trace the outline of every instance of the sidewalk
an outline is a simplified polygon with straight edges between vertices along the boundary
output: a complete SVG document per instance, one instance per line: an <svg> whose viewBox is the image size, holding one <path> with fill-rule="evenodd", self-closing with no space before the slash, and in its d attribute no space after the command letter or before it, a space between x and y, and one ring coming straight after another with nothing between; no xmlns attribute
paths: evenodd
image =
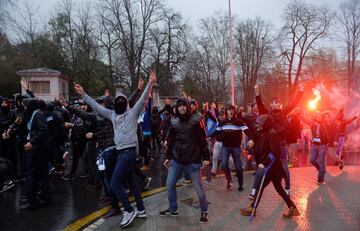
<svg viewBox="0 0 360 231"><path fill-rule="evenodd" d="M295 168L291 169L292 198L300 211L301 215L293 220L282 219L282 214L286 207L284 203L271 184L265 190L257 212L257 215L250 224L248 218L240 215L238 208L248 206L250 202L248 195L254 178L251 173L244 173L244 192L237 192L237 183L232 191L225 190L225 177L214 178L212 188L206 190L207 199L210 203L209 208L209 221L206 225L199 222L200 213L199 209L193 208L197 206L196 194L191 185L178 188L179 217L158 217L158 212L168 207L166 191L149 197L144 200L147 213L147 219L135 219L133 223L127 230L157 231L163 230L176 231L181 230L185 231L192 230L275 230L339 230L343 231L360 230L360 166L346 166L342 172L336 167L327 167L326 184L319 186L315 184L317 173L314 167ZM122 230L119 226L122 217L118 216L107 220L101 218L83 230Z"/></svg>

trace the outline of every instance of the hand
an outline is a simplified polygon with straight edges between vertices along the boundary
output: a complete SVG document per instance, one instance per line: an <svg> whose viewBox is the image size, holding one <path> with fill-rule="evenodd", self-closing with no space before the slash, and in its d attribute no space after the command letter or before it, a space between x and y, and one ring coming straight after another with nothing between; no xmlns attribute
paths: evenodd
<svg viewBox="0 0 360 231"><path fill-rule="evenodd" d="M254 146L254 141L253 140L249 140L247 143L248 147L251 148Z"/></svg>
<svg viewBox="0 0 360 231"><path fill-rule="evenodd" d="M170 160L168 159L166 159L163 164L166 168L169 168L170 164Z"/></svg>
<svg viewBox="0 0 360 231"><path fill-rule="evenodd" d="M10 138L9 134L6 132L5 131L2 135L3 140L6 140Z"/></svg>
<svg viewBox="0 0 360 231"><path fill-rule="evenodd" d="M358 118L360 117L360 112L357 112L355 116Z"/></svg>
<svg viewBox="0 0 360 231"><path fill-rule="evenodd" d="M301 83L299 83L299 91L302 92L304 91L304 85Z"/></svg>
<svg viewBox="0 0 360 231"><path fill-rule="evenodd" d="M334 146L338 146L338 142L335 141L333 144Z"/></svg>
<svg viewBox="0 0 360 231"><path fill-rule="evenodd" d="M25 90L29 90L29 83L26 81L20 81L21 85Z"/></svg>
<svg viewBox="0 0 360 231"><path fill-rule="evenodd" d="M80 84L75 83L75 92L81 96L82 96L86 93L85 92L83 88Z"/></svg>
<svg viewBox="0 0 360 231"><path fill-rule="evenodd" d="M143 78L140 78L138 84L138 89L143 90L144 84L145 82Z"/></svg>
<svg viewBox="0 0 360 231"><path fill-rule="evenodd" d="M170 105L170 99L166 98L165 100L165 104L168 105Z"/></svg>
<svg viewBox="0 0 360 231"><path fill-rule="evenodd" d="M31 151L32 149L32 144L29 142L27 142L24 146L24 150L27 151Z"/></svg>
<svg viewBox="0 0 360 231"><path fill-rule="evenodd" d="M22 116L17 116L15 120L15 123L18 125L22 124L22 118L23 120Z"/></svg>
<svg viewBox="0 0 360 231"><path fill-rule="evenodd" d="M88 133L84 136L88 139L94 138L93 137L93 133L90 132Z"/></svg>
<svg viewBox="0 0 360 231"><path fill-rule="evenodd" d="M167 141L164 141L163 146L165 148L167 148Z"/></svg>
<svg viewBox="0 0 360 231"><path fill-rule="evenodd" d="M207 160L204 160L203 162L203 166L207 166L211 163Z"/></svg>
<svg viewBox="0 0 360 231"><path fill-rule="evenodd" d="M156 72L152 71L151 70L150 75L149 81L152 83L156 82L157 78L155 73Z"/></svg>
<svg viewBox="0 0 360 231"><path fill-rule="evenodd" d="M259 85L256 84L254 87L255 91L255 95L258 96L260 96L260 89Z"/></svg>
<svg viewBox="0 0 360 231"><path fill-rule="evenodd" d="M260 164L257 166L261 169L264 169L266 167L262 164Z"/></svg>
<svg viewBox="0 0 360 231"><path fill-rule="evenodd" d="M72 128L73 126L73 124L71 123L65 122L65 125L64 123L65 128Z"/></svg>

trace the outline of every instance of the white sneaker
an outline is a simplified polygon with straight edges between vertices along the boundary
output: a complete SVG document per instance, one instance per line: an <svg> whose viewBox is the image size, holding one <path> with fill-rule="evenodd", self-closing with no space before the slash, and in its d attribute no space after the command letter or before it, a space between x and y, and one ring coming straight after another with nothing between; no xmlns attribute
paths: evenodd
<svg viewBox="0 0 360 231"><path fill-rule="evenodd" d="M290 197L291 195L291 190L289 189L285 189L286 194Z"/></svg>
<svg viewBox="0 0 360 231"><path fill-rule="evenodd" d="M129 226L132 222L136 216L136 212L134 211L130 212L130 213L126 211L124 211L123 215L123 219L121 223L120 224L121 228L124 228Z"/></svg>
<svg viewBox="0 0 360 231"><path fill-rule="evenodd" d="M146 218L147 216L146 211L144 210L138 211L140 210L135 209L136 217L137 218Z"/></svg>
<svg viewBox="0 0 360 231"><path fill-rule="evenodd" d="M212 183L208 181L205 181L204 184L204 189L209 189L212 185Z"/></svg>

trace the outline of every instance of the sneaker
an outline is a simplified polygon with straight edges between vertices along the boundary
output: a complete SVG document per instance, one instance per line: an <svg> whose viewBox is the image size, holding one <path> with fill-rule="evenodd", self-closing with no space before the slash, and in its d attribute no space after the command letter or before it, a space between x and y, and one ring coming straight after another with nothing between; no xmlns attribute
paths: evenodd
<svg viewBox="0 0 360 231"><path fill-rule="evenodd" d="M254 188L252 188L251 192L249 194L249 199L252 200L253 200L256 192L256 189Z"/></svg>
<svg viewBox="0 0 360 231"><path fill-rule="evenodd" d="M150 177L146 177L145 181L144 182L144 188L145 190L149 190L150 182L151 184L152 178Z"/></svg>
<svg viewBox="0 0 360 231"><path fill-rule="evenodd" d="M66 181L70 181L71 180L75 178L72 176L62 176L62 179Z"/></svg>
<svg viewBox="0 0 360 231"><path fill-rule="evenodd" d="M123 228L128 227L132 222L136 216L136 212L134 211L130 212L124 211L123 216L122 222L120 223L120 227Z"/></svg>
<svg viewBox="0 0 360 231"><path fill-rule="evenodd" d="M291 218L295 216L299 216L300 214L297 208L296 207L293 207L289 208L288 212L283 214L283 218L291 219Z"/></svg>
<svg viewBox="0 0 360 231"><path fill-rule="evenodd" d="M183 184L188 185L186 184L191 184L192 182L192 180L183 178L182 181Z"/></svg>
<svg viewBox="0 0 360 231"><path fill-rule="evenodd" d="M250 206L246 208L241 208L240 211L241 215L246 216L251 216L252 213L254 209L254 208ZM255 217L255 212L254 215Z"/></svg>
<svg viewBox="0 0 360 231"><path fill-rule="evenodd" d="M201 212L200 223L203 224L207 222L208 222L208 212L207 211L205 212Z"/></svg>
<svg viewBox="0 0 360 231"><path fill-rule="evenodd" d="M15 185L14 181L10 180L6 182L4 182L3 186L0 190L0 194L2 192L4 192L14 187Z"/></svg>
<svg viewBox="0 0 360 231"><path fill-rule="evenodd" d="M55 173L55 169L56 171L55 167L51 167L49 170L48 175L56 174Z"/></svg>
<svg viewBox="0 0 360 231"><path fill-rule="evenodd" d="M291 195L291 190L289 189L285 189L286 194L290 197Z"/></svg>
<svg viewBox="0 0 360 231"><path fill-rule="evenodd" d="M248 198L251 200L254 200L254 195L250 193Z"/></svg>
<svg viewBox="0 0 360 231"><path fill-rule="evenodd" d="M170 209L169 209L159 212L159 215L162 216L178 216L178 211L174 211L173 213Z"/></svg>
<svg viewBox="0 0 360 231"><path fill-rule="evenodd" d="M204 189L208 189L211 188L212 184L211 182L207 181L205 181L204 184Z"/></svg>
<svg viewBox="0 0 360 231"><path fill-rule="evenodd" d="M145 209L140 211L136 209L135 208L136 218L146 218L147 216Z"/></svg>
<svg viewBox="0 0 360 231"><path fill-rule="evenodd" d="M102 218L107 219L114 216L121 215L122 213L120 209L113 209L111 208L109 212L102 216Z"/></svg>
<svg viewBox="0 0 360 231"><path fill-rule="evenodd" d="M231 191L233 186L232 182L228 182L226 186L226 189L230 191L230 189Z"/></svg>
<svg viewBox="0 0 360 231"><path fill-rule="evenodd" d="M324 185L326 183L323 181L319 180L315 183L318 185Z"/></svg>

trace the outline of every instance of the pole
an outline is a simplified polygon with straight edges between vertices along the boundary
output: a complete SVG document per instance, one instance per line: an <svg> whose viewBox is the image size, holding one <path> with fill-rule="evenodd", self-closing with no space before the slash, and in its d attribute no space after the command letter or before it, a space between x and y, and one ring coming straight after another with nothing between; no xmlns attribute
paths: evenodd
<svg viewBox="0 0 360 231"><path fill-rule="evenodd" d="M231 71L231 101L233 106L235 106L235 95L234 78L234 67L233 52L232 35L232 25L231 8L231 0L228 1L229 5L229 41L230 53Z"/></svg>

